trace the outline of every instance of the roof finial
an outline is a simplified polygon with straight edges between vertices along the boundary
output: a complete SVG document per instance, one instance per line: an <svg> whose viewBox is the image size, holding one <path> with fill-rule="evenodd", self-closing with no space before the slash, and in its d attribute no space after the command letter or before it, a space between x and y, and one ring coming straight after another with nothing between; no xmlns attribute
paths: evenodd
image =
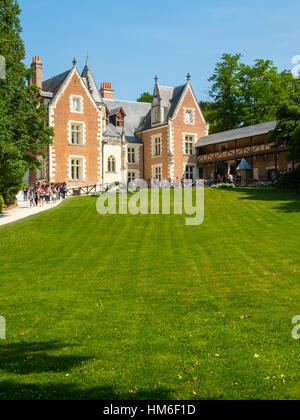
<svg viewBox="0 0 300 420"><path fill-rule="evenodd" d="M155 81L156 86L158 82L158 76L156 75L154 79Z"/></svg>
<svg viewBox="0 0 300 420"><path fill-rule="evenodd" d="M76 67L77 63L76 59L74 57L72 64L73 62L73 67Z"/></svg>
<svg viewBox="0 0 300 420"><path fill-rule="evenodd" d="M88 65L88 61L89 57L88 52L87 50L86 63L86 65Z"/></svg>
<svg viewBox="0 0 300 420"><path fill-rule="evenodd" d="M187 75L187 81L190 82L191 78L191 76L189 72Z"/></svg>

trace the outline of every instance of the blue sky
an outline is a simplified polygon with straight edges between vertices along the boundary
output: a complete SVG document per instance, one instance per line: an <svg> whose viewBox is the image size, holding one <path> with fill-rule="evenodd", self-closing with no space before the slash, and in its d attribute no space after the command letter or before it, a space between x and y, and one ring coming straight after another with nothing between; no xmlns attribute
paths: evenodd
<svg viewBox="0 0 300 420"><path fill-rule="evenodd" d="M41 56L44 66L43 80L66 70L72 66L72 59L76 57L79 70L83 69L88 51L90 65L98 85L103 81L112 82L117 98L134 100L144 91L153 91L154 75L158 75L160 84L171 86L185 83L187 71L191 73L194 90L199 100L206 100L210 85L207 80L212 73L216 62L224 52L244 54L244 62L250 63L257 58L272 59L281 70L292 67L291 60L294 55L300 54L300 4L299 0L186 0L113 0L19 0L22 11L21 20L26 51L26 62L29 66L34 55Z"/></svg>

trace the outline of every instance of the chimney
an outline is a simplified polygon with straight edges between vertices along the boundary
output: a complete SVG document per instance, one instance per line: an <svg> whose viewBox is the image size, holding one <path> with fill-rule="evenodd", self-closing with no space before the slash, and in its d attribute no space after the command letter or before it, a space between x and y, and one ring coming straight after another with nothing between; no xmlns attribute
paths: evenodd
<svg viewBox="0 0 300 420"><path fill-rule="evenodd" d="M42 63L39 56L34 56L33 59L31 66L34 69L35 73L33 77L31 82L36 85L41 89L42 89Z"/></svg>
<svg viewBox="0 0 300 420"><path fill-rule="evenodd" d="M113 84L104 82L101 84L101 88L100 93L103 99L112 100L114 99L114 90L112 89L112 85Z"/></svg>

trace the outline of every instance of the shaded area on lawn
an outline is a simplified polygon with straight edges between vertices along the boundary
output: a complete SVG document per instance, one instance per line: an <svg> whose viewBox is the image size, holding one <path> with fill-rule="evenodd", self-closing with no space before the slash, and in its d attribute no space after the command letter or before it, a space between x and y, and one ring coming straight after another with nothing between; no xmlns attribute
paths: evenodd
<svg viewBox="0 0 300 420"><path fill-rule="evenodd" d="M72 346L55 341L51 341L49 342L25 343L26 342L8 344L0 347L0 370L13 373L24 375L32 373L53 372L67 372L75 366L80 365L85 361L89 360L89 357L81 357L70 355L53 355L47 354L47 352L59 350L60 352L67 348L73 347Z"/></svg>
<svg viewBox="0 0 300 420"><path fill-rule="evenodd" d="M269 189L253 188L237 188L235 189L230 189L229 192L235 192L240 193L242 192L247 194L247 197L240 197L239 200L256 200L269 202L276 201L283 201L285 202L274 206L274 209L278 210L282 212L291 213L300 212L300 195L292 190ZM266 190L268 192L266 195Z"/></svg>
<svg viewBox="0 0 300 420"><path fill-rule="evenodd" d="M124 393L116 391L112 386L103 386L81 389L80 387L73 384L54 384L50 385L34 384L24 384L12 381L4 381L0 383L0 400L11 399L11 395L16 400L30 400L34 399L51 400L109 400L113 401L128 400L172 400L173 398L171 392L162 388L151 391L143 391L143 390ZM66 378L66 381L71 379Z"/></svg>

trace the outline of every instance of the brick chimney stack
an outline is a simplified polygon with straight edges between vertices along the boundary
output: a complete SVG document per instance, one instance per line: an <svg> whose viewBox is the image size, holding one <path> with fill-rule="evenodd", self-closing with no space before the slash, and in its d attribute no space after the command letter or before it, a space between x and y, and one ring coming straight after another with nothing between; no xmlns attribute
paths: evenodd
<svg viewBox="0 0 300 420"><path fill-rule="evenodd" d="M101 84L101 88L100 93L103 99L112 100L114 99L114 90L112 89L112 85L113 84L104 82Z"/></svg>
<svg viewBox="0 0 300 420"><path fill-rule="evenodd" d="M39 56L34 56L33 59L31 66L35 71L35 74L32 79L32 83L37 85L41 90L42 88L42 63Z"/></svg>

